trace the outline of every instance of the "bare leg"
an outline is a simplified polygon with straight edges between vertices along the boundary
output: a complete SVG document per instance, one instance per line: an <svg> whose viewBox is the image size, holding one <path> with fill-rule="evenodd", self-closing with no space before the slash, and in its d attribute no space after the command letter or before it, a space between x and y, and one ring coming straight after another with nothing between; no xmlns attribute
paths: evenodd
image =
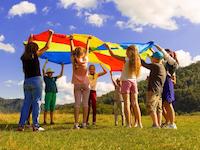
<svg viewBox="0 0 200 150"><path fill-rule="evenodd" d="M142 127L141 117L141 113L138 102L138 95L136 94L131 94L131 104L134 111L135 117L135 125L138 124L140 128L141 127L142 129L143 125Z"/></svg>
<svg viewBox="0 0 200 150"><path fill-rule="evenodd" d="M47 115L47 111L44 111L44 124L48 123L46 121Z"/></svg>
<svg viewBox="0 0 200 150"><path fill-rule="evenodd" d="M157 113L158 125L161 126L162 122L162 113L160 112Z"/></svg>
<svg viewBox="0 0 200 150"><path fill-rule="evenodd" d="M167 124L169 124L170 120L169 110L170 112L169 108L170 110L168 102L164 101L163 104L163 115L165 112L165 116L164 117L166 121L164 122Z"/></svg>
<svg viewBox="0 0 200 150"><path fill-rule="evenodd" d="M51 124L54 124L53 117L54 116L54 112L52 111L50 111L50 116Z"/></svg>
<svg viewBox="0 0 200 150"><path fill-rule="evenodd" d="M127 127L131 127L130 116L130 100L129 96L130 98L129 94L122 94L124 102L124 110L125 114L126 122Z"/></svg>
<svg viewBox="0 0 200 150"><path fill-rule="evenodd" d="M159 127L157 115L155 112L151 112L153 113L150 113L151 119L152 117L153 125L153 126L158 127Z"/></svg>

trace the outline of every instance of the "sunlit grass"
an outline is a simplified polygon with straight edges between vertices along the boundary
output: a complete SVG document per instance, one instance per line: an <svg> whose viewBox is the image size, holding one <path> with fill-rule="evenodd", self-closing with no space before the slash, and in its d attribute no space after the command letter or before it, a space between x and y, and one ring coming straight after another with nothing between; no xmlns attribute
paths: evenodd
<svg viewBox="0 0 200 150"><path fill-rule="evenodd" d="M142 119L144 127L143 129L134 128L130 129L120 126L115 127L113 117L112 115L98 115L97 118L98 121L96 126L91 126L87 129L73 130L73 114L58 114L58 112L55 116L55 125L49 125L43 126L46 130L43 132L34 132L30 129L26 128L24 132L18 132L16 131L19 114L0 114L0 149L40 149L64 149L62 150L71 149L106 149L104 150L113 149L167 149L171 150L176 149L195 149L199 149L200 145L200 116L196 115L192 116L177 116L177 122L178 130L160 129L154 129L150 128L151 124L150 118L145 116ZM43 115L40 116L41 123L43 118Z"/></svg>

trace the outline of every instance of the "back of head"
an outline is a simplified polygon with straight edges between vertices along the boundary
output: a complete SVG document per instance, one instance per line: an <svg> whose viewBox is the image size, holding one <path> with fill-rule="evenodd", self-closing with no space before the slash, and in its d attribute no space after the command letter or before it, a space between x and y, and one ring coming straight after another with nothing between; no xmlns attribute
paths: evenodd
<svg viewBox="0 0 200 150"><path fill-rule="evenodd" d="M131 57L129 59L129 74L135 74L137 78L140 74L141 62L141 60L140 59L138 50L136 46L134 45L132 45L128 47L127 50L128 51L131 53Z"/></svg>
<svg viewBox="0 0 200 150"><path fill-rule="evenodd" d="M85 54L86 52L86 50L85 49L81 47L77 47L76 49L75 47L74 55L77 57L79 57Z"/></svg>
<svg viewBox="0 0 200 150"><path fill-rule="evenodd" d="M39 48L37 44L33 42L31 42L26 45L25 46L25 50L21 57L22 60L26 60L33 59L34 56Z"/></svg>

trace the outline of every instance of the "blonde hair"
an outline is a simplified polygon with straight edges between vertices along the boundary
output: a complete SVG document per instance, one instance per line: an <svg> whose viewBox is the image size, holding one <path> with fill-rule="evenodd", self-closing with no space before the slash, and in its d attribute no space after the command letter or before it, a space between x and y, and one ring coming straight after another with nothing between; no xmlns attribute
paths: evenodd
<svg viewBox="0 0 200 150"><path fill-rule="evenodd" d="M76 70L78 67L77 61L75 57L79 58L81 56L85 54L86 54L86 49L85 49L81 47L79 47L75 48L75 50L73 52L73 56L72 54L73 58L72 56L72 62Z"/></svg>
<svg viewBox="0 0 200 150"><path fill-rule="evenodd" d="M131 53L131 57L129 59L129 66L128 64L129 69L127 70L129 70L129 74L131 75L135 74L137 78L140 74L141 62L141 60L140 59L138 50L136 46L134 45L132 45L128 47L127 50L128 51L132 52Z"/></svg>

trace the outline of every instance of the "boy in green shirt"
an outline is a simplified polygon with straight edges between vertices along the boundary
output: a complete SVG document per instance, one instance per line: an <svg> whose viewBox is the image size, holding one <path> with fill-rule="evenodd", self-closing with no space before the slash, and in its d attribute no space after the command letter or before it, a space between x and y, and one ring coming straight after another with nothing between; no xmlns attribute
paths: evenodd
<svg viewBox="0 0 200 150"><path fill-rule="evenodd" d="M50 124L54 124L53 117L53 113L55 109L56 101L56 93L58 92L57 89L56 80L61 77L63 76L64 64L61 65L62 67L60 74L60 75L53 77L54 70L53 72L53 70L49 68L48 68L45 73L46 63L47 65L48 61L47 59L43 67L43 76L45 84L45 102L44 119L44 124L46 124L46 122L47 112L50 111Z"/></svg>

